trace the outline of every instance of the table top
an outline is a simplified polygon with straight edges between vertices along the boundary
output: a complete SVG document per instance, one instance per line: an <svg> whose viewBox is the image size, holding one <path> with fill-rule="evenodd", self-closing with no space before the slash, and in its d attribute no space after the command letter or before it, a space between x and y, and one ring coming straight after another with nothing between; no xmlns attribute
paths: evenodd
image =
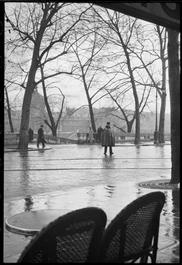
<svg viewBox="0 0 182 265"><path fill-rule="evenodd" d="M18 214L12 216L6 219L5 224L6 229L11 232L18 234L24 235L31 236L35 235L38 232L44 227L54 220L60 216L65 214L69 212L69 210L67 209L50 209L46 210L41 210L25 212L22 212Z"/></svg>

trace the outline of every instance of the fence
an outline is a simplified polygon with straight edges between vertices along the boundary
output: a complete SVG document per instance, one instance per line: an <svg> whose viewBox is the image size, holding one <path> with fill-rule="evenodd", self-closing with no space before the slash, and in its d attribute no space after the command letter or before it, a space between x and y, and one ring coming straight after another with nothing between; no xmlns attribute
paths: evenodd
<svg viewBox="0 0 182 265"><path fill-rule="evenodd" d="M19 133L8 133L4 134L4 144L5 146L10 145L17 145L19 140Z"/></svg>
<svg viewBox="0 0 182 265"><path fill-rule="evenodd" d="M116 135L115 138L115 142L117 143L134 142L135 138L135 135L133 134L127 134L125 135L119 135L121 136ZM90 143L89 142L88 137L88 133L84 133L78 132L80 133L77 133L78 144ZM140 134L140 139L142 142L153 141L154 141L154 134L148 133L144 133ZM100 142L99 138L97 133L94 133L94 142ZM170 141L170 134L165 134L165 141Z"/></svg>
<svg viewBox="0 0 182 265"><path fill-rule="evenodd" d="M45 140L46 138L47 143L53 144L68 143L75 143L82 144L89 143L88 135L89 134L84 132L80 132L78 133L77 134L77 139L72 139L61 137L55 137L51 135L45 135ZM19 133L6 133L4 136L4 144L5 146L12 145L17 145L19 141ZM116 135L115 138L115 142L117 143L134 142L135 136L134 134L128 134L124 135L119 135L121 136ZM144 133L140 135L140 139L142 142L153 141L154 141L154 134L148 133ZM94 143L98 143L100 142L97 133L94 133ZM165 141L170 141L170 134L165 134ZM34 134L34 138L33 142L35 142L37 138L37 134Z"/></svg>

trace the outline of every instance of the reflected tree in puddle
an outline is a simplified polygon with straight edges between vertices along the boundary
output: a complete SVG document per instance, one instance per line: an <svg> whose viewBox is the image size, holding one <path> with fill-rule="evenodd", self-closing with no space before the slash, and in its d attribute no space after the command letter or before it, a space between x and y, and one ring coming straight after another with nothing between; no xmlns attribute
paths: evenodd
<svg viewBox="0 0 182 265"><path fill-rule="evenodd" d="M163 216L165 216L165 234L164 234L166 238L166 241L171 238L171 234L172 220L171 216L172 214L172 204L171 191L164 191L166 199L166 201L164 205L163 212Z"/></svg>
<svg viewBox="0 0 182 265"><path fill-rule="evenodd" d="M177 190L167 190L169 191L164 191L166 198L166 202L163 209L162 216L163 214L163 218L161 229L161 241L163 241L163 245L161 249L161 254L159 255L165 255L161 257L164 259L170 260L170 263L178 263L179 259L179 191Z"/></svg>
<svg viewBox="0 0 182 265"><path fill-rule="evenodd" d="M21 155L19 156L23 158L28 156L28 150L21 150L20 148L19 154Z"/></svg>
<svg viewBox="0 0 182 265"><path fill-rule="evenodd" d="M140 154L140 147L142 146L139 145L134 146L136 147L136 153L137 155Z"/></svg>
<svg viewBox="0 0 182 265"><path fill-rule="evenodd" d="M172 212L173 212L175 217L179 217L179 209L180 205L179 194L179 189L176 189L172 190L172 203L173 207Z"/></svg>
<svg viewBox="0 0 182 265"><path fill-rule="evenodd" d="M174 247L173 246L172 252L174 256L172 262L173 263L175 263L179 261L179 233L180 235L179 226L179 208L180 204L179 195L179 190L177 189L173 190L172 191L172 203L173 209L172 207L173 217L173 227L172 232L173 230L173 236L177 243Z"/></svg>
<svg viewBox="0 0 182 265"><path fill-rule="evenodd" d="M115 186L113 185L108 185L104 186L104 187L107 192L106 196L110 198L111 198L115 190Z"/></svg>
<svg viewBox="0 0 182 265"><path fill-rule="evenodd" d="M20 176L20 188L22 192L23 190L24 198L24 211L30 211L33 209L34 203L33 198L31 195L31 188L32 186L30 176L30 170L29 172L30 166L30 160L29 153L25 151L21 152L20 153L20 169L21 167Z"/></svg>
<svg viewBox="0 0 182 265"><path fill-rule="evenodd" d="M29 194L28 196L24 198L25 202L25 204L24 208L25 212L27 211L31 211L33 207L33 199Z"/></svg>
<svg viewBox="0 0 182 265"><path fill-rule="evenodd" d="M31 196L29 195L30 190L29 192L30 187L29 170L29 161L28 152L23 152L21 153L20 154L20 169L21 167L20 176L20 187L21 191L23 191L25 199L27 196Z"/></svg>

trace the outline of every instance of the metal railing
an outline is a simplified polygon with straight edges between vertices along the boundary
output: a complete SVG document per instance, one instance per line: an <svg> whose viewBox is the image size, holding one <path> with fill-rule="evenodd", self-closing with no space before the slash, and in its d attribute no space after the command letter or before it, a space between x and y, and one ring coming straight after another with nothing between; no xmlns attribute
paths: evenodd
<svg viewBox="0 0 182 265"><path fill-rule="evenodd" d="M53 144L70 143L77 143L79 144L90 143L89 138L89 134L85 132L80 132L76 134L76 137L78 138L72 139L71 139L64 137L57 137L50 135L45 135L45 139L47 143ZM19 133L5 133L4 136L4 144L5 146L10 145L17 145L19 141ZM128 134L124 135L115 135L115 142L118 143L133 142L135 138L135 135L133 134ZM140 140L143 142L152 141L156 140L154 138L154 134L150 133L141 133L140 138ZM100 143L99 135L96 133L93 134L94 139L93 139L92 143ZM165 134L165 141L170 141L170 134ZM37 134L34 134L34 137L33 142L35 142L37 138Z"/></svg>

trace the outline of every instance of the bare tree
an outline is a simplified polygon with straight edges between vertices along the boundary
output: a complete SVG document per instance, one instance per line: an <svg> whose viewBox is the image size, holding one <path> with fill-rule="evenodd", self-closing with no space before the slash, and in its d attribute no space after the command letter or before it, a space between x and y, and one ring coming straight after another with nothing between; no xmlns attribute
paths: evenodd
<svg viewBox="0 0 182 265"><path fill-rule="evenodd" d="M64 51L60 52L60 44L57 52L55 51L53 55L50 55L50 49L47 49L43 57L39 60L40 62L39 67L41 75L40 79L36 81L36 86L39 86L39 84L42 84L42 88L44 97L44 100L47 112L49 118L49 122L46 118L44 121L51 130L54 137L57 137L57 131L60 120L62 116L65 98L65 95L64 95L59 87L57 87L62 97L62 98L59 103L61 106L59 109L59 114L56 122L54 118L54 114L51 110L51 109L48 98L47 89L50 85L45 83L50 79L55 79L55 77L61 78L59 77L63 74L66 74L71 75L73 70L72 68L70 71L63 71L59 66L57 70L55 66L52 72L49 66L49 65L54 63L55 64L58 59L60 59L69 52L70 45L67 45L67 42L62 45L63 50ZM50 46L53 45L50 41ZM54 83L56 83L56 80L54 80Z"/></svg>
<svg viewBox="0 0 182 265"><path fill-rule="evenodd" d="M136 52L134 49L129 48L131 53L134 53L136 57L140 60L151 82L145 85L155 88L160 97L161 101L160 114L159 124L159 128L158 143L165 143L164 136L165 117L166 101L166 71L167 67L166 65L168 57L167 56L167 37L166 33L167 33L165 28L157 25L149 31L145 33L149 35L149 36L145 38L136 40L140 46ZM149 55L151 57L150 61L146 61L145 58L148 58ZM153 36L155 31L157 38ZM161 66L158 65L158 62L161 62ZM154 45L154 40L158 41ZM157 71L151 69L153 65L153 69L157 69ZM147 43L145 46L145 41Z"/></svg>
<svg viewBox="0 0 182 265"><path fill-rule="evenodd" d="M95 10L98 19L103 25L102 29L100 33L104 38L108 40L108 43L111 43L113 47L116 47L116 51L114 57L116 57L117 61L112 67L113 71L117 71L122 74L122 78L120 78L125 85L124 89L129 90L125 86L129 86L132 92L133 96L135 109L134 111L133 118L129 121L126 115L123 115L130 129L135 119L135 144L138 144L140 141L140 114L146 104L149 97L150 92L145 85L145 81L138 83L137 84L137 80L142 80L142 75L143 67L137 58L133 56L131 52L131 48L136 48L137 44L137 39L142 33L141 27L137 20L117 12L104 9ZM139 94L139 90L141 91L142 87L144 91ZM145 103L142 107L142 102ZM144 97L145 92L146 96ZM123 107L122 112L123 114Z"/></svg>
<svg viewBox="0 0 182 265"><path fill-rule="evenodd" d="M42 78L42 83L44 98L44 100L48 115L49 119L49 122L46 118L44 121L48 126L51 130L54 137L57 137L57 130L60 120L62 116L64 104L65 99L65 95L62 92L60 88L57 88L61 94L62 96L62 102L60 102L61 106L59 109L59 114L56 121L55 120L54 116L53 115L53 111L52 113L51 108L48 100L47 91L45 83L44 73L43 71L43 67L41 66L40 65Z"/></svg>
<svg viewBox="0 0 182 265"><path fill-rule="evenodd" d="M17 63L13 63L12 61L7 58L5 58L5 74L4 87L5 105L5 109L7 112L10 129L10 130L13 134L14 130L14 128L12 116L12 111L14 110L15 106L15 102L19 96L19 94L23 89L19 80L20 79L20 72L21 72ZM12 97L13 94L13 99Z"/></svg>
<svg viewBox="0 0 182 265"><path fill-rule="evenodd" d="M159 58L161 61L161 75L162 77L161 86L159 90L158 88L158 92L160 96L161 100L160 114L159 125L159 143L163 143L165 142L164 135L165 119L166 101L166 94L167 96L166 89L166 71L167 67L166 65L168 57L167 52L167 33L166 28L156 25L156 30L158 35L160 46L160 53Z"/></svg>
<svg viewBox="0 0 182 265"><path fill-rule="evenodd" d="M8 94L6 85L4 85L5 93L6 104L6 108L8 116L9 123L10 129L10 130L13 134L14 130L13 123L12 121L11 108Z"/></svg>
<svg viewBox="0 0 182 265"><path fill-rule="evenodd" d="M25 86L25 92L23 101L20 131L19 149L26 149L28 146L28 132L30 112L30 107L32 94L36 86L36 77L37 71L40 65L40 61L45 55L47 51L53 48L53 46L66 40L67 35L76 25L81 19L82 15L86 12L87 8L77 11L73 7L73 12L72 14L71 4L69 3L49 2L43 3L24 3L16 4L12 15L7 8L5 16L8 23L13 31L12 38L9 43L15 48L11 49L20 49L28 52L31 58L28 70L27 80ZM59 27L60 28L56 28L58 24L55 22L59 21ZM69 17L74 22L70 24Z"/></svg>
<svg viewBox="0 0 182 265"><path fill-rule="evenodd" d="M126 95L127 92L130 88L120 90L117 88L115 88L111 90L107 89L105 89L113 101L116 105L116 107L115 111L118 111L118 109L121 113L121 115L119 115L112 113L110 114L116 117L120 120L125 122L126 124L127 131L126 131L121 127L116 126L119 129L123 132L126 133L131 133L133 125L135 120L135 116L136 112L132 112L131 110L128 110L128 105L127 103L125 107L124 104L124 99ZM146 86L143 84L145 86L139 105L140 103L140 116L143 111L148 101L149 96L150 94L151 88L148 90ZM114 96L113 92L116 92Z"/></svg>
<svg viewBox="0 0 182 265"><path fill-rule="evenodd" d="M102 39L97 35L97 32L92 23L91 28L84 29L85 35L83 32L79 32L79 33L75 31L74 38L75 36L75 42L72 48L77 59L77 63L74 74L74 77L81 81L83 85L88 103L91 125L94 132L96 132L96 128L93 107L93 105L107 95L103 90L108 87L115 78L116 74L111 77L107 77L104 72L104 68L101 63L102 59L101 59L103 55L102 52L106 43L106 41Z"/></svg>

